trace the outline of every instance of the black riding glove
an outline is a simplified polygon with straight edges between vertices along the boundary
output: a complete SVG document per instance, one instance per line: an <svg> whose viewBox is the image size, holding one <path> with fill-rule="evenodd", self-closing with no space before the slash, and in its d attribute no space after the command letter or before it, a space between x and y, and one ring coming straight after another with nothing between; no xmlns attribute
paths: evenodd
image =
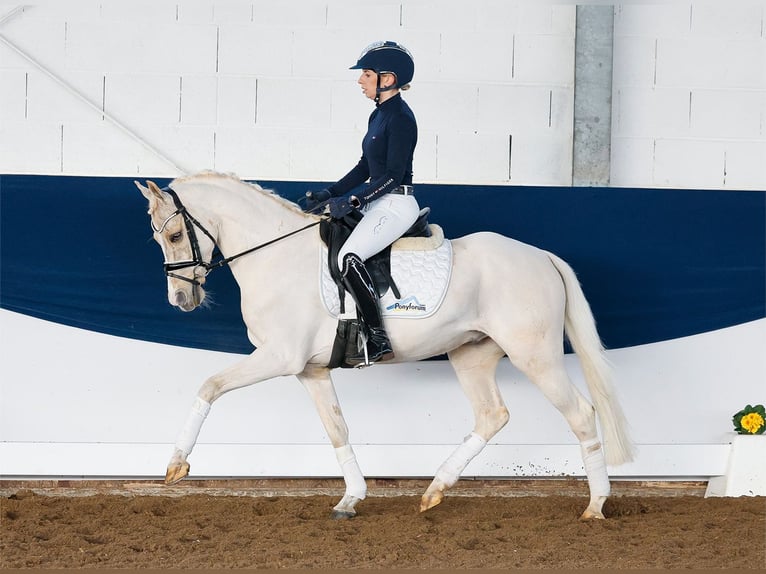
<svg viewBox="0 0 766 574"><path fill-rule="evenodd" d="M324 189L318 191L307 191L305 195L306 199L304 210L306 212L310 212L317 208L318 206L332 197L331 191Z"/></svg>

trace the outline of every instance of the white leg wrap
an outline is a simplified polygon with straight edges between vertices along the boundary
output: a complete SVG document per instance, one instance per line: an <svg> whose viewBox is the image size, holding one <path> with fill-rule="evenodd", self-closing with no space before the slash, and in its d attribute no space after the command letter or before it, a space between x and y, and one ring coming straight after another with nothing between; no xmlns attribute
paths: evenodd
<svg viewBox="0 0 766 574"><path fill-rule="evenodd" d="M586 475L592 497L599 496L608 496L610 493L610 484L606 468L603 450L599 439L595 438L581 443L581 451Z"/></svg>
<svg viewBox="0 0 766 574"><path fill-rule="evenodd" d="M436 478L448 487L452 487L458 480L463 471L472 459L482 451L487 442L480 436L473 431L439 468L436 474Z"/></svg>
<svg viewBox="0 0 766 574"><path fill-rule="evenodd" d="M345 494L362 500L366 497L367 486L351 446L347 444L334 450L339 464L342 470L346 487Z"/></svg>
<svg viewBox="0 0 766 574"><path fill-rule="evenodd" d="M177 439L175 447L183 454L184 458L191 452L195 444L202 425L209 412L211 405L197 396L192 406L191 410L182 430Z"/></svg>

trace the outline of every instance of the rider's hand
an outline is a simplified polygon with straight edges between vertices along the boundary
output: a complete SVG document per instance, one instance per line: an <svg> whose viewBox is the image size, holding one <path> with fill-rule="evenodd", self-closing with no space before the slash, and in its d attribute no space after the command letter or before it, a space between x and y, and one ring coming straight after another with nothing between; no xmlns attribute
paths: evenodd
<svg viewBox="0 0 766 574"><path fill-rule="evenodd" d="M330 216L335 219L339 219L350 213L354 209L349 202L349 198L345 197L337 197L329 199L328 205L330 212Z"/></svg>
<svg viewBox="0 0 766 574"><path fill-rule="evenodd" d="M305 195L306 201L304 211L308 212L312 211L316 208L321 204L331 198L331 193L328 189L323 189L319 191L307 191Z"/></svg>

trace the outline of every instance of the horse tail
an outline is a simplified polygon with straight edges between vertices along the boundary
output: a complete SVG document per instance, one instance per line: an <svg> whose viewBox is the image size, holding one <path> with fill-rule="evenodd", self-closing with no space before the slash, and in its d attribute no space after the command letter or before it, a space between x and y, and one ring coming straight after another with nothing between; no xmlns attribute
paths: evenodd
<svg viewBox="0 0 766 574"><path fill-rule="evenodd" d="M565 331L573 349L579 358L583 372L600 424L604 440L605 461L610 465L617 465L634 460L634 447L626 429L627 423L612 384L612 370L599 336L589 303L586 299L575 273L567 263L555 255L547 254L563 280L566 294L565 319Z"/></svg>

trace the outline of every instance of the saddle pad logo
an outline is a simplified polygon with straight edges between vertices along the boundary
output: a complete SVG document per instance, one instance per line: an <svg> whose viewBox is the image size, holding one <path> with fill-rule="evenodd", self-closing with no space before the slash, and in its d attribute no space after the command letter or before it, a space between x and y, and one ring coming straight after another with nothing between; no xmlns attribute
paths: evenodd
<svg viewBox="0 0 766 574"><path fill-rule="evenodd" d="M394 249L391 253L391 273L402 297L398 300L389 289L380 300L380 306L383 317L415 319L429 317L438 310L445 296L451 275L452 265L452 249L450 240L443 240L439 246L431 249L417 250ZM320 279L321 295L326 309L332 316L337 317L340 311L338 291L328 272L326 249L323 248ZM347 308L353 308L353 303L347 294Z"/></svg>
<svg viewBox="0 0 766 574"><path fill-rule="evenodd" d="M419 311L425 313L427 312L427 306L423 304L414 296L411 296L394 303L386 307L385 310L394 314L398 312L406 312Z"/></svg>

